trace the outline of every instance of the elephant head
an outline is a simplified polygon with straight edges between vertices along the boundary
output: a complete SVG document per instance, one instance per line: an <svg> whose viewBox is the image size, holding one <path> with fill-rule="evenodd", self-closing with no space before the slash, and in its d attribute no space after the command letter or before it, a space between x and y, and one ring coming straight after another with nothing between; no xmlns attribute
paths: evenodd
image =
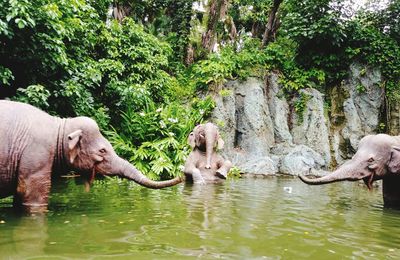
<svg viewBox="0 0 400 260"><path fill-rule="evenodd" d="M211 160L215 145L218 149L222 149L224 145L224 141L220 137L217 125L210 123L203 124L197 125L189 135L188 140L189 145L194 149L196 148L201 151L206 153L206 168L209 169L211 168Z"/></svg>
<svg viewBox="0 0 400 260"><path fill-rule="evenodd" d="M117 155L108 140L102 136L95 121L86 117L77 117L68 120L65 127L64 150L64 157L68 166L72 169L84 173L91 174L93 180L95 173L106 175L115 175L132 180L145 187L157 189L175 185L183 180L179 177L165 181L153 181L149 179L128 162Z"/></svg>
<svg viewBox="0 0 400 260"><path fill-rule="evenodd" d="M385 134L379 134L377 135L369 135L361 139L358 150L351 160L348 161L333 172L321 178L311 179L301 175L299 177L302 181L308 184L315 185L325 184L334 182L347 180L348 181L356 181L362 179L369 189L372 189L372 183L376 180L382 179L388 175L392 175L396 173L400 172L400 148L395 147L399 141L397 137L393 137Z"/></svg>

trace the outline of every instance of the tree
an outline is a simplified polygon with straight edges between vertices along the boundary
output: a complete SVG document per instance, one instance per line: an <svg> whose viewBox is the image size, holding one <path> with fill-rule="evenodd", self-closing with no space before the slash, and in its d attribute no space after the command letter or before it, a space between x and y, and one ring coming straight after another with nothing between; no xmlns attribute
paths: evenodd
<svg viewBox="0 0 400 260"><path fill-rule="evenodd" d="M202 46L206 53L210 53L213 49L216 42L216 37L218 22L223 19L225 18L228 6L228 0L210 0L209 7L208 18L206 30L203 34L202 37Z"/></svg>
<svg viewBox="0 0 400 260"><path fill-rule="evenodd" d="M296 57L296 62L306 70L317 68L326 72L326 84L330 86L340 82L344 76L348 68L348 60L345 53L347 38L348 36L347 31L346 22L342 16L342 6L339 2L335 4L330 0L312 0L300 1L287 0L282 8L280 35L291 39L297 44Z"/></svg>
<svg viewBox="0 0 400 260"><path fill-rule="evenodd" d="M387 35L391 38L395 40L400 44L400 1L396 0L390 0L387 7L382 9L377 12L369 12L369 16L370 22L374 21L375 25L382 33Z"/></svg>
<svg viewBox="0 0 400 260"><path fill-rule="evenodd" d="M263 47L269 43L269 42L275 38L275 36L276 32L279 27L279 19L277 15L279 7L283 0L274 0L270 11L268 17L268 21L266 25L265 31L263 35L262 43L262 47Z"/></svg>
<svg viewBox="0 0 400 260"><path fill-rule="evenodd" d="M176 55L176 59L181 62L190 60L192 50L189 44L189 36L191 29L190 24L193 12L192 8L194 0L179 0L171 2L167 9L167 14L171 19L171 32L173 32L175 36L172 46L174 46L174 50Z"/></svg>

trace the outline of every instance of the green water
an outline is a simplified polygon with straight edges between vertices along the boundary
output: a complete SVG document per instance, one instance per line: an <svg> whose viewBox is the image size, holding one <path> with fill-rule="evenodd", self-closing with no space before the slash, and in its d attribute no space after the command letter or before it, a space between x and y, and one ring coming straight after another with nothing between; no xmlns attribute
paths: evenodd
<svg viewBox="0 0 400 260"><path fill-rule="evenodd" d="M0 259L173 259L189 259L193 258L212 259L400 259L400 211L383 209L380 189L370 192L357 183L337 183L325 186L307 186L297 179L279 178L262 179L244 179L229 181L219 185L202 186L180 185L162 190L149 190L132 183L115 181L95 184L89 192L84 192L84 186L66 178L53 187L49 210L46 215L20 216L13 213L9 199L0 201Z"/></svg>

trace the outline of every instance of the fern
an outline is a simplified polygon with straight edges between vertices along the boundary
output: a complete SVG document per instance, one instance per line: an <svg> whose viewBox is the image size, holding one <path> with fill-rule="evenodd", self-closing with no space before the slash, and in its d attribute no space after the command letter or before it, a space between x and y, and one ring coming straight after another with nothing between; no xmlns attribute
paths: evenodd
<svg viewBox="0 0 400 260"><path fill-rule="evenodd" d="M106 134L118 154L125 158L136 166L141 171L149 177L153 179L159 179L170 178L178 175L189 152L186 144L188 135L195 125L202 122L206 116L208 116L214 106L213 100L209 97L203 100L193 99L190 106L183 106L177 102L172 102L167 105L157 107L153 101L146 101L142 111L138 111L132 108L130 108L121 115L122 120L120 128L107 131Z"/></svg>

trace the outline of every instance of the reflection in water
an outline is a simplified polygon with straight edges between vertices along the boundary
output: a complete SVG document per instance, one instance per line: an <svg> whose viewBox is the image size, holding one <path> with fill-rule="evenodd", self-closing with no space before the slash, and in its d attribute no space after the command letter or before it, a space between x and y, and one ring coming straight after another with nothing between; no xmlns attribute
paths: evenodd
<svg viewBox="0 0 400 260"><path fill-rule="evenodd" d="M33 256L43 256L48 237L47 230L47 216L42 214L37 215L25 216L16 215L14 212L8 211L9 214L13 216L11 220L4 223L0 228L0 256L17 256L21 259L27 258Z"/></svg>
<svg viewBox="0 0 400 260"><path fill-rule="evenodd" d="M381 191L377 189L371 192L356 183L339 183L323 186L308 186L293 178L270 178L266 179L243 179L207 186L184 184L162 190L150 190L125 181L96 183L88 193L84 191L83 185L78 185L73 181L67 180L54 187L50 203L50 212L44 215L30 216L15 216L7 203L0 204L0 217L5 223L0 225L0 259L24 259L28 257L98 258L136 259L185 258L261 259L265 258L292 259L351 258L374 259L389 258L398 259L400 255L400 211L382 209Z"/></svg>

